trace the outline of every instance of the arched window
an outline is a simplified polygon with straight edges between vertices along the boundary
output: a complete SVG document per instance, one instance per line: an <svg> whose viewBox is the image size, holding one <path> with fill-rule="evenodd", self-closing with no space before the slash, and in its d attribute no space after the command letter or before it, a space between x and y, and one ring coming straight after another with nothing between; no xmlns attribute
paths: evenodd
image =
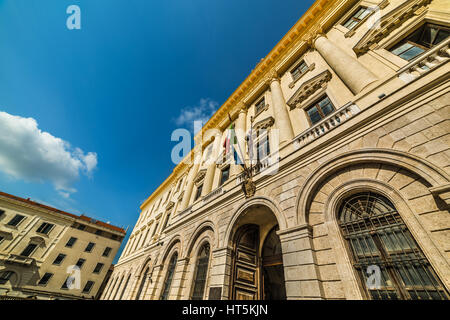
<svg viewBox="0 0 450 320"><path fill-rule="evenodd" d="M147 267L144 274L143 274L138 292L136 296L136 300L139 300L141 296L142 291L147 280L147 276L149 271L149 267Z"/></svg>
<svg viewBox="0 0 450 320"><path fill-rule="evenodd" d="M122 291L120 296L119 299L120 300L122 300L124 294L128 285L131 275L131 272L128 276Z"/></svg>
<svg viewBox="0 0 450 320"><path fill-rule="evenodd" d="M203 299L204 292L206 283L206 279L208 268L209 259L210 247L209 243L205 243L201 248L198 255L193 286L193 293L191 299L194 300L199 300Z"/></svg>
<svg viewBox="0 0 450 320"><path fill-rule="evenodd" d="M169 293L176 265L177 262L178 252L174 253L169 263L165 281L164 284L161 297L160 300L167 300L168 298Z"/></svg>
<svg viewBox="0 0 450 320"><path fill-rule="evenodd" d="M354 195L346 199L341 206L338 222L351 252L353 265L359 275L362 284L369 298L374 299L448 299L448 294L432 268L429 262L415 241L393 204L384 196L370 192L362 192Z"/></svg>

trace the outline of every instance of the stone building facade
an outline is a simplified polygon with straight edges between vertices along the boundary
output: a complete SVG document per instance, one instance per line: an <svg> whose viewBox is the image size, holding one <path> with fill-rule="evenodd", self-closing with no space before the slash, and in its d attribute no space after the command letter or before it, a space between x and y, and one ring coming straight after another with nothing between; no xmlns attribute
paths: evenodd
<svg viewBox="0 0 450 320"><path fill-rule="evenodd" d="M124 229L93 219L84 215L79 216L66 212L23 198L0 192L0 299L18 299L22 298L71 300L76 299L98 299L102 293L105 279L110 272L110 267L126 233ZM71 280L67 281L70 276Z"/></svg>
<svg viewBox="0 0 450 320"><path fill-rule="evenodd" d="M450 123L449 42L450 9L446 0L317 0L209 120L195 138L196 146L141 206L142 212L101 299L448 299L450 284ZM234 126L246 169L234 162L233 151L224 150L223 145L230 133L230 121Z"/></svg>

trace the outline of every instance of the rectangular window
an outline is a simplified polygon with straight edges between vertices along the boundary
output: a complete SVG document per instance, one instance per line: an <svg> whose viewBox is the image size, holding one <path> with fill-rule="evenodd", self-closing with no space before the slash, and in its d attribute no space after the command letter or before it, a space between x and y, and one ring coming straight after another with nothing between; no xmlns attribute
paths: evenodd
<svg viewBox="0 0 450 320"><path fill-rule="evenodd" d="M167 216L164 224L162 230L164 230L168 224L170 217L170 212Z"/></svg>
<svg viewBox="0 0 450 320"><path fill-rule="evenodd" d="M79 224L77 228L79 230L84 231L86 227L85 225Z"/></svg>
<svg viewBox="0 0 450 320"><path fill-rule="evenodd" d="M85 252L91 252L93 248L95 245L95 243L89 242L86 248L85 247Z"/></svg>
<svg viewBox="0 0 450 320"><path fill-rule="evenodd" d="M220 187L224 183L229 179L230 167L231 166L227 166L227 167L221 170L221 172Z"/></svg>
<svg viewBox="0 0 450 320"><path fill-rule="evenodd" d="M330 99L326 96L322 98L317 102L305 110L312 125L313 125L320 121L335 110L330 100Z"/></svg>
<svg viewBox="0 0 450 320"><path fill-rule="evenodd" d="M68 285L71 285L74 280L74 277L72 276L68 276L64 282L63 283L61 287L61 289L68 289Z"/></svg>
<svg viewBox="0 0 450 320"><path fill-rule="evenodd" d="M59 254L56 258L53 263L55 265L60 265L62 263L66 256L65 254Z"/></svg>
<svg viewBox="0 0 450 320"><path fill-rule="evenodd" d="M4 215L5 211L1 209L0 210L0 217L2 217Z"/></svg>
<svg viewBox="0 0 450 320"><path fill-rule="evenodd" d="M196 195L194 201L195 201L200 198L202 192L203 184L200 184L197 188Z"/></svg>
<svg viewBox="0 0 450 320"><path fill-rule="evenodd" d="M257 114L263 110L265 106L265 98L263 97L260 101L255 104L255 114Z"/></svg>
<svg viewBox="0 0 450 320"><path fill-rule="evenodd" d="M102 255L102 256L107 257L108 257L112 249L113 248L107 247L106 247Z"/></svg>
<svg viewBox="0 0 450 320"><path fill-rule="evenodd" d="M305 73L308 71L308 67L305 62L306 61L301 61L299 65L294 68L291 72L291 74L293 78L294 81L298 79Z"/></svg>
<svg viewBox="0 0 450 320"><path fill-rule="evenodd" d="M2 236L0 236L0 244L4 239L4 237Z"/></svg>
<svg viewBox="0 0 450 320"><path fill-rule="evenodd" d="M156 224L154 229L152 233L152 238L154 236L158 228L159 222L159 220Z"/></svg>
<svg viewBox="0 0 450 320"><path fill-rule="evenodd" d="M24 249L20 255L22 256L29 257L34 251L37 247L37 244L34 244L32 243L30 244Z"/></svg>
<svg viewBox="0 0 450 320"><path fill-rule="evenodd" d="M102 269L104 265L103 263L97 263L96 267L94 269L93 273L97 273L96 274L100 273L100 272Z"/></svg>
<svg viewBox="0 0 450 320"><path fill-rule="evenodd" d="M114 240L118 240L118 236L114 234L112 236L111 234L111 239Z"/></svg>
<svg viewBox="0 0 450 320"><path fill-rule="evenodd" d="M98 235L102 235L103 232L100 230L96 230L95 234Z"/></svg>
<svg viewBox="0 0 450 320"><path fill-rule="evenodd" d="M350 30L354 29L362 20L370 14L373 10L370 9L366 7L360 7L356 12L356 13L351 16L343 25L345 27Z"/></svg>
<svg viewBox="0 0 450 320"><path fill-rule="evenodd" d="M390 52L396 55L405 60L409 61L448 38L450 34L450 28L443 27L437 25L425 24L410 35L395 45L390 49Z"/></svg>
<svg viewBox="0 0 450 320"><path fill-rule="evenodd" d="M73 237L71 237L68 241L65 246L70 248L73 247L73 246L77 240L77 238Z"/></svg>
<svg viewBox="0 0 450 320"><path fill-rule="evenodd" d="M17 214L8 222L9 223L6 225L12 226L17 226L25 217L23 215Z"/></svg>
<svg viewBox="0 0 450 320"><path fill-rule="evenodd" d="M268 135L266 133L264 136L260 138L257 142L257 159L258 161L262 160L267 157L270 153L270 148Z"/></svg>
<svg viewBox="0 0 450 320"><path fill-rule="evenodd" d="M47 234L51 231L50 230L55 226L53 224L47 223L43 222L45 223L42 223L40 227L37 230L38 233Z"/></svg>
<svg viewBox="0 0 450 320"><path fill-rule="evenodd" d="M44 286L48 283L50 279L53 275L52 273L45 273L38 283L38 285Z"/></svg>
<svg viewBox="0 0 450 320"><path fill-rule="evenodd" d="M76 266L79 267L81 269L86 260L82 258L81 258L77 261Z"/></svg>
<svg viewBox="0 0 450 320"><path fill-rule="evenodd" d="M85 293L89 293L91 290L94 284L94 282L92 281L87 281L87 282L82 292Z"/></svg>
<svg viewBox="0 0 450 320"><path fill-rule="evenodd" d="M6 284L14 273L15 272L9 271L5 271L0 274L0 284Z"/></svg>

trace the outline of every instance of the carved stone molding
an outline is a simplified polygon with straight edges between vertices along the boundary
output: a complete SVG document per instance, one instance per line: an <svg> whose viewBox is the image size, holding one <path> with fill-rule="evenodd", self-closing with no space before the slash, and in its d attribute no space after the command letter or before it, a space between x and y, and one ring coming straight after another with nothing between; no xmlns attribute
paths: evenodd
<svg viewBox="0 0 450 320"><path fill-rule="evenodd" d="M278 72L273 68L274 69L269 70L267 74L264 76L264 80L263 81L266 85L270 85L271 82L275 80L280 80Z"/></svg>
<svg viewBox="0 0 450 320"><path fill-rule="evenodd" d="M435 187L429 188L430 192L435 196L440 198L442 200L448 205L446 206L450 206L450 183L447 184Z"/></svg>
<svg viewBox="0 0 450 320"><path fill-rule="evenodd" d="M322 36L326 37L326 36L323 31L321 26L317 26L317 27L313 29L305 35L304 39L305 38L307 43L310 48L310 49L314 49L314 44L316 39Z"/></svg>
<svg viewBox="0 0 450 320"><path fill-rule="evenodd" d="M201 169L203 170L200 170L197 174L194 179L194 183L197 185L202 182L206 174L206 169Z"/></svg>
<svg viewBox="0 0 450 320"><path fill-rule="evenodd" d="M300 76L296 79L291 82L288 86L292 89L295 85L295 83L299 81L306 73L315 69L315 63L311 63L313 64L308 65L308 69Z"/></svg>
<svg viewBox="0 0 450 320"><path fill-rule="evenodd" d="M301 85L287 103L291 110L292 110L299 106L304 101L308 98L318 90L325 87L330 80L332 76L331 71L327 70L308 80Z"/></svg>
<svg viewBox="0 0 450 320"><path fill-rule="evenodd" d="M429 5L432 0L413 0L408 2L382 17L380 21L379 27L371 29L367 32L353 48L354 52L359 56L371 50L378 48L378 43L384 38L396 29L400 27L403 23L415 15L419 15L425 10L427 5Z"/></svg>
<svg viewBox="0 0 450 320"><path fill-rule="evenodd" d="M167 211L173 208L174 206L174 202L173 201L169 201L169 202L166 207L166 211Z"/></svg>
<svg viewBox="0 0 450 320"><path fill-rule="evenodd" d="M254 124L253 127L254 131L261 130L263 130L269 128L274 124L275 120L272 116L270 116Z"/></svg>

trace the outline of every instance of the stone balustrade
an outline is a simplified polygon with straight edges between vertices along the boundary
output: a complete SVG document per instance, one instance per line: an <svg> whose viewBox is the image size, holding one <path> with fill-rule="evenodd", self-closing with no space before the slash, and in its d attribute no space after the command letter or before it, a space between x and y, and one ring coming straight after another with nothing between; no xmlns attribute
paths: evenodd
<svg viewBox="0 0 450 320"><path fill-rule="evenodd" d="M408 64L397 71L397 74L400 79L406 82L410 82L417 78L422 76L427 73L439 66L447 62L450 58L450 38L440 44L414 59Z"/></svg>
<svg viewBox="0 0 450 320"><path fill-rule="evenodd" d="M294 139L293 145L295 150L297 150L337 127L352 117L356 114L360 112L360 110L356 104L350 102L335 111L307 130L296 137Z"/></svg>

